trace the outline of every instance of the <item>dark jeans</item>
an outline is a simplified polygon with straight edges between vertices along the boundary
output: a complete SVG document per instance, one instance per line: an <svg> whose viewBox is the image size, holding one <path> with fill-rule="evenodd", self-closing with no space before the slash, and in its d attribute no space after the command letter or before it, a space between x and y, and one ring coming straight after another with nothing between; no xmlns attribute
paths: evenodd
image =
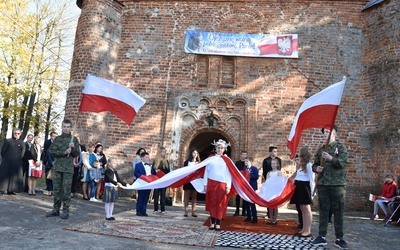
<svg viewBox="0 0 400 250"><path fill-rule="evenodd" d="M95 198L96 194L96 191L98 183L94 181L94 180L93 178L90 182L90 198ZM100 184L100 181L99 182Z"/></svg>
<svg viewBox="0 0 400 250"><path fill-rule="evenodd" d="M160 196L160 201L161 211L165 211L165 207L166 193L166 188L163 188L159 189L155 189L154 192L154 211L158 211L158 204L159 198Z"/></svg>
<svg viewBox="0 0 400 250"><path fill-rule="evenodd" d="M78 175L79 167L74 167L74 171L72 181L71 189L71 193L74 193L72 194L76 193L76 181L78 177Z"/></svg>

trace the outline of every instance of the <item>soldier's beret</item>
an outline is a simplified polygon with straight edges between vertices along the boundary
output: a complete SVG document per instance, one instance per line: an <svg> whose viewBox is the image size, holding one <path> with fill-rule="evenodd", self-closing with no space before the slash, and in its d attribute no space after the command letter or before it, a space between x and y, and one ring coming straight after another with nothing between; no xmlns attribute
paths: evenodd
<svg viewBox="0 0 400 250"><path fill-rule="evenodd" d="M334 125L333 128L337 133L338 131L338 126L336 125ZM321 131L323 134L325 129L323 128L322 128Z"/></svg>

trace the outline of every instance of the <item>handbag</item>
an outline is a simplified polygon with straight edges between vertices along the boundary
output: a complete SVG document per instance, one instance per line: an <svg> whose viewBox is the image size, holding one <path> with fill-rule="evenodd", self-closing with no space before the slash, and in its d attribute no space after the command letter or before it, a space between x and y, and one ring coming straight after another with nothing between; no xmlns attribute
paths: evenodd
<svg viewBox="0 0 400 250"><path fill-rule="evenodd" d="M50 169L47 173L46 179L51 180L52 180L52 169Z"/></svg>
<svg viewBox="0 0 400 250"><path fill-rule="evenodd" d="M30 177L41 178L43 174L42 163L40 161L28 160L29 164L29 175Z"/></svg>
<svg viewBox="0 0 400 250"><path fill-rule="evenodd" d="M31 172L31 177L40 178L41 178L43 174L43 170L32 169Z"/></svg>

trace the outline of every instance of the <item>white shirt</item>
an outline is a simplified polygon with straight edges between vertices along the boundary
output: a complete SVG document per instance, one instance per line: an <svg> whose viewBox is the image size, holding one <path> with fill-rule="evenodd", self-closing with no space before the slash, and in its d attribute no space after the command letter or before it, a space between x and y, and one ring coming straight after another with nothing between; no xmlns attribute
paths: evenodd
<svg viewBox="0 0 400 250"><path fill-rule="evenodd" d="M146 164L144 163L146 162L142 162L143 165L146 173L146 176L151 175L151 166Z"/></svg>
<svg viewBox="0 0 400 250"><path fill-rule="evenodd" d="M37 152L37 159L34 160L39 162L41 159L41 152L42 154L41 150L41 146L36 144L34 144L36 152Z"/></svg>
<svg viewBox="0 0 400 250"><path fill-rule="evenodd" d="M298 169L296 173L296 178L295 176L294 180L303 181L309 181L310 183L311 194L313 191L315 183L314 184L315 175L313 171L312 170L312 163L308 162L306 166L307 171L305 172L300 168Z"/></svg>
<svg viewBox="0 0 400 250"><path fill-rule="evenodd" d="M82 151L81 155L82 159L82 161L83 165L87 168L86 169L90 170L92 167L91 165L90 167L89 158L90 153L88 152Z"/></svg>
<svg viewBox="0 0 400 250"><path fill-rule="evenodd" d="M268 172L267 177L268 178L275 176L282 176L282 175L281 171L277 170L276 171L272 170L273 171Z"/></svg>
<svg viewBox="0 0 400 250"><path fill-rule="evenodd" d="M204 174L203 185L207 185L207 180L208 178L215 181L222 182L226 183L228 188L230 189L232 184L232 177L224 160L222 159L220 155L216 155L212 157L213 159L210 163L206 165L205 173Z"/></svg>

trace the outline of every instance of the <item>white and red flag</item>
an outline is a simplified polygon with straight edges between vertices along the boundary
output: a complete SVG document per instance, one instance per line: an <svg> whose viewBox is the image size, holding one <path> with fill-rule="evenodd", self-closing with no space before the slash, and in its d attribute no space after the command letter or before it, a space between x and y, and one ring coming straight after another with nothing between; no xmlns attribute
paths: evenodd
<svg viewBox="0 0 400 250"><path fill-rule="evenodd" d="M290 179L283 177L275 179L270 181L271 190L267 196L262 197L255 192L246 179L240 172L229 157L221 156L225 162L232 177L232 186L230 195L234 195L238 194L245 200L259 205L265 207L278 207L290 199L294 193L295 187ZM138 190L149 189L155 189L167 187L179 187L190 181L199 193L205 193L203 179L205 168L207 164L215 160L218 156L212 156L197 164L177 169L168 173L160 178L155 175L139 177L132 186L122 188L127 189L134 189Z"/></svg>
<svg viewBox="0 0 400 250"><path fill-rule="evenodd" d="M290 132L287 145L291 152L290 158L294 159L302 134L303 130L311 128L319 128L332 129L334 125L345 85L346 78L344 75L342 81L334 84L328 87L304 101L297 113Z"/></svg>
<svg viewBox="0 0 400 250"><path fill-rule="evenodd" d="M99 77L87 75L85 86L83 90L83 94L79 109L79 112L89 111L90 112L98 112L109 111L130 125L141 107L145 104L146 101L132 90L126 87Z"/></svg>

